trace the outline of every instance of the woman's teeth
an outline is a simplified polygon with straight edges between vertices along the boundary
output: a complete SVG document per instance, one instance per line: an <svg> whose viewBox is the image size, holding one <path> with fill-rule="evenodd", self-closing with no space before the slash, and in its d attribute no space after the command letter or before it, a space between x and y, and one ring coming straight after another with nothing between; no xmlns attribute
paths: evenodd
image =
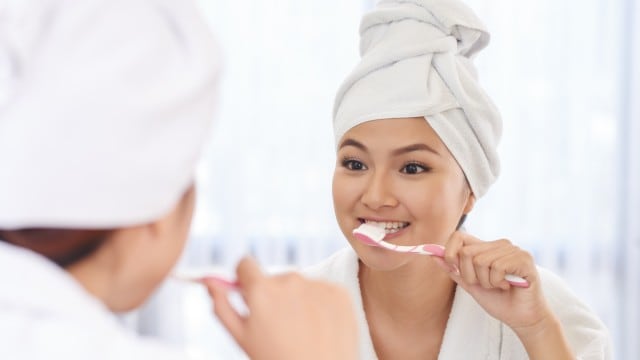
<svg viewBox="0 0 640 360"><path fill-rule="evenodd" d="M408 222L380 222L368 220L364 220L365 223L384 229L387 234L389 234L397 232L404 228L405 228L410 225L409 224Z"/></svg>

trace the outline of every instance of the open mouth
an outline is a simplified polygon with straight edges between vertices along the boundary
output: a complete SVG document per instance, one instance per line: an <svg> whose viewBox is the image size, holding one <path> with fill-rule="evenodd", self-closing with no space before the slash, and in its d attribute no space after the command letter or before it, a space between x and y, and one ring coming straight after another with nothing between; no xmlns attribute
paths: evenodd
<svg viewBox="0 0 640 360"><path fill-rule="evenodd" d="M392 234L396 233L405 228L411 224L409 222L395 221L375 221L361 218L357 219L362 223L364 223L378 227L384 230L386 234Z"/></svg>

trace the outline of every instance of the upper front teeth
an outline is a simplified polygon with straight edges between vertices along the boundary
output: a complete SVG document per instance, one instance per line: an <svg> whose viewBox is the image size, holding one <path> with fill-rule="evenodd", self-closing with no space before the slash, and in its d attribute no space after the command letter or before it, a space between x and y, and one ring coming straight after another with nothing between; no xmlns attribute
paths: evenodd
<svg viewBox="0 0 640 360"><path fill-rule="evenodd" d="M380 222L368 220L365 220L365 223L389 230L390 229L400 229L405 227L409 225L409 223L407 222Z"/></svg>

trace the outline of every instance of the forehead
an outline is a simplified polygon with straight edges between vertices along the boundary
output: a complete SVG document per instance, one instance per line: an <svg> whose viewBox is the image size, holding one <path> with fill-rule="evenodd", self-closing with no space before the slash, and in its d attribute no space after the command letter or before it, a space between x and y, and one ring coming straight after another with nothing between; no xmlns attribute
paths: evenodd
<svg viewBox="0 0 640 360"><path fill-rule="evenodd" d="M340 145L347 139L352 139L361 143L371 149L386 148L391 150L396 148L414 144L425 144L432 148L440 153L447 152L446 147L437 134L423 117L415 117L411 118L396 118L373 120L362 123L348 130L340 141Z"/></svg>

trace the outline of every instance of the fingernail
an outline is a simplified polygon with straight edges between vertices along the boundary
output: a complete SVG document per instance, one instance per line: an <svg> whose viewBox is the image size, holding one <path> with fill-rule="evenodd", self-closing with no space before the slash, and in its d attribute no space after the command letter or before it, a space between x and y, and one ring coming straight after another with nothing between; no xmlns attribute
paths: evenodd
<svg viewBox="0 0 640 360"><path fill-rule="evenodd" d="M450 272L454 274L459 276L460 275L460 271L459 270L455 264L449 264L450 270Z"/></svg>
<svg viewBox="0 0 640 360"><path fill-rule="evenodd" d="M445 249L443 246L435 244L426 244L423 246L423 250L432 254L439 257L444 258L445 253Z"/></svg>

